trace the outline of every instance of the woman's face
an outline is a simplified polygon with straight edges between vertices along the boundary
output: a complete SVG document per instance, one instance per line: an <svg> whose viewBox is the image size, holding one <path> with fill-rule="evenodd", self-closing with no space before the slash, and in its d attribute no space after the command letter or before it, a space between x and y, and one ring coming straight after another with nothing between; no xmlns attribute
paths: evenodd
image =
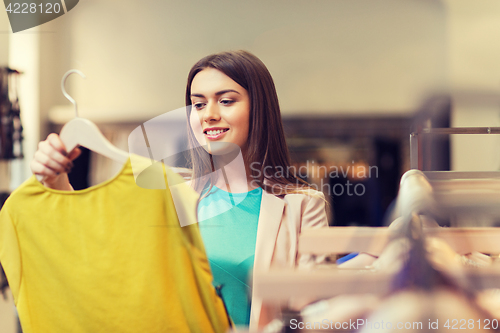
<svg viewBox="0 0 500 333"><path fill-rule="evenodd" d="M192 110L190 120L193 130L198 141L202 145L208 144L209 153L213 153L214 147L222 145L216 143L231 143L239 146L241 150L245 151L249 130L250 103L248 92L241 86L219 70L212 68L205 68L196 75L193 80L191 86L191 96ZM197 120L202 127L198 125Z"/></svg>

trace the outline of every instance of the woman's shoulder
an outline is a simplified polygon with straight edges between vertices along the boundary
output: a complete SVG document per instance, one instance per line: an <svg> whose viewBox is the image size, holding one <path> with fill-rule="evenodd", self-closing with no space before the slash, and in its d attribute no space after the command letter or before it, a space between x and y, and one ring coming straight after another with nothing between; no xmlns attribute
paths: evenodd
<svg viewBox="0 0 500 333"><path fill-rule="evenodd" d="M282 199L300 198L307 199L315 198L325 200L323 192L317 190L312 187L308 186L290 184L287 185L275 184L265 178L264 183L263 191L272 194Z"/></svg>
<svg viewBox="0 0 500 333"><path fill-rule="evenodd" d="M290 208L294 209L298 209L302 211L309 209L314 209L318 207L324 210L327 205L327 201L323 192L310 188L306 188L308 189L304 189L293 191L291 191L284 195L280 196Z"/></svg>
<svg viewBox="0 0 500 333"><path fill-rule="evenodd" d="M286 199L286 198L299 197L309 200L314 199L325 200L325 196L323 192L316 190L312 188L298 188L300 189L295 189L285 194L283 198Z"/></svg>
<svg viewBox="0 0 500 333"><path fill-rule="evenodd" d="M328 203L323 192L311 188L307 188L300 191L301 192L296 192L285 195L283 199L284 199L292 216L300 217L302 227L324 227L328 226L327 209Z"/></svg>

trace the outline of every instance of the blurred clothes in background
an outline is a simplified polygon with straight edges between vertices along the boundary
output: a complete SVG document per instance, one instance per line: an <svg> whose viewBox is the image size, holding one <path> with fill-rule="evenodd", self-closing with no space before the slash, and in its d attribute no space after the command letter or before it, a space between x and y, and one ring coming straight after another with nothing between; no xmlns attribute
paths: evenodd
<svg viewBox="0 0 500 333"><path fill-rule="evenodd" d="M0 159L13 159L23 157L22 148L22 128L20 114L19 101L17 91L17 78L20 73L16 70L11 69L7 67L0 67L0 153Z"/></svg>

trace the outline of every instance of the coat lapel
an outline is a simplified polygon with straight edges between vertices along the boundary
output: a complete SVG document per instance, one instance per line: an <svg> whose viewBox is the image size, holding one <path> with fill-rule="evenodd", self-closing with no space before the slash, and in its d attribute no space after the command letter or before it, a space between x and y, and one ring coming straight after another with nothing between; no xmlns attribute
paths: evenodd
<svg viewBox="0 0 500 333"><path fill-rule="evenodd" d="M285 206L285 201L263 190L258 224L255 257L254 262L254 272L257 271L267 270L270 268L279 229L282 222ZM250 321L250 331L255 330L261 320L262 300L254 296L252 298L252 303ZM253 288L253 293L255 292L255 288Z"/></svg>
<svg viewBox="0 0 500 333"><path fill-rule="evenodd" d="M263 269L267 270L270 266L278 233L282 219L285 206L285 201L263 190L258 223L255 258L254 263L254 270L259 270Z"/></svg>

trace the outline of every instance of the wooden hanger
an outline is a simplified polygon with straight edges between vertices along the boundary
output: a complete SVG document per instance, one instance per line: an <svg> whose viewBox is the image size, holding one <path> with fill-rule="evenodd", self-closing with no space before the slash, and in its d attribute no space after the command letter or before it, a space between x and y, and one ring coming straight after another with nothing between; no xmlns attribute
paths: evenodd
<svg viewBox="0 0 500 333"><path fill-rule="evenodd" d="M111 159L119 162L124 163L129 159L129 153L119 149L110 143L104 136L96 125L92 122L90 120L79 117L76 102L65 90L65 82L69 75L76 73L80 75L81 77L86 78L84 74L78 70L69 70L63 77L61 84L62 91L64 95L75 107L75 118L64 125L60 133L60 137L65 146L68 153L74 149L78 145L82 146Z"/></svg>

